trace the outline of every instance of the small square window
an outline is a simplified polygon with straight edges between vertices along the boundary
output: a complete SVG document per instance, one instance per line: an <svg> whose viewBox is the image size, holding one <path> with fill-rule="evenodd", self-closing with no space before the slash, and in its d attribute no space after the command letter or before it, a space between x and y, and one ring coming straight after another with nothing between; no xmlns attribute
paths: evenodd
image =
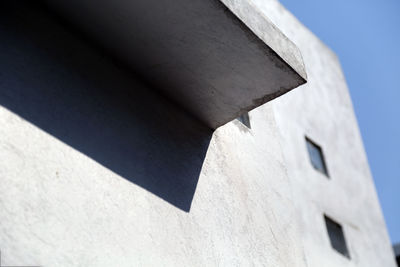
<svg viewBox="0 0 400 267"><path fill-rule="evenodd" d="M322 148L318 145L306 137L306 140L307 148L310 158L312 166L317 170L329 177L328 171L327 168L323 154Z"/></svg>
<svg viewBox="0 0 400 267"><path fill-rule="evenodd" d="M350 255L347 246L343 230L341 225L338 223L334 221L325 215L326 216L324 216L328 234L332 248L334 249L341 254L350 259Z"/></svg>
<svg viewBox="0 0 400 267"><path fill-rule="evenodd" d="M236 119L239 121L248 128L250 129L251 128L249 116L248 112L244 113Z"/></svg>

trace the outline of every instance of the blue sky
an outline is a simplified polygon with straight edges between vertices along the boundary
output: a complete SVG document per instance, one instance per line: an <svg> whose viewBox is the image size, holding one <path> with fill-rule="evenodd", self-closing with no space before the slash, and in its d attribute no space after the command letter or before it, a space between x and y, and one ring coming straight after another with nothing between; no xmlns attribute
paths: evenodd
<svg viewBox="0 0 400 267"><path fill-rule="evenodd" d="M338 54L348 82L353 103L361 131L378 194L392 242L400 242L400 0L337 0L333 1L311 0L281 0L282 4Z"/></svg>

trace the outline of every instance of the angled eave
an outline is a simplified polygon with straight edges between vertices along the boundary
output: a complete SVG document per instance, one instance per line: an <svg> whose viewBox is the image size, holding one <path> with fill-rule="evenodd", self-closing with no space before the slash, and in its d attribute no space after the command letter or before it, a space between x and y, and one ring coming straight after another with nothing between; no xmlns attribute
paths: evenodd
<svg viewBox="0 0 400 267"><path fill-rule="evenodd" d="M153 88L161 92L212 128L216 128L237 117L241 114L275 98L306 82L306 73L299 49L252 5L250 0L196 0L192 1L184 0L101 0L97 1L83 0L48 0L48 4L128 65L130 69Z"/></svg>

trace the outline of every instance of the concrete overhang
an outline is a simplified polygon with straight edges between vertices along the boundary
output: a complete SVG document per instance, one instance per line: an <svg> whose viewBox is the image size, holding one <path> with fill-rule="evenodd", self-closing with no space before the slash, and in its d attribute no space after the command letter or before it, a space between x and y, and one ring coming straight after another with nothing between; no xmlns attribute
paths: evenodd
<svg viewBox="0 0 400 267"><path fill-rule="evenodd" d="M61 14L125 63L147 83L177 103L212 128L217 128L244 113L289 91L306 82L306 73L300 52L296 46L283 34L248 0L115 0L111 1L107 0L47 0L49 6Z"/></svg>

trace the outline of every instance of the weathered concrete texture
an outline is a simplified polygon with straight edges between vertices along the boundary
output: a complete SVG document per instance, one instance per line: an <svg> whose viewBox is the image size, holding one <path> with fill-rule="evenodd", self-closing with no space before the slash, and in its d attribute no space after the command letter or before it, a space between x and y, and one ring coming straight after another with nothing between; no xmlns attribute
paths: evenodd
<svg viewBox="0 0 400 267"><path fill-rule="evenodd" d="M2 179L0 186L0 237L3 265L80 266L243 266L249 265L270 266L304 266L300 240L293 219L295 215L273 119L259 114L257 129L260 133L256 135L244 131L238 123L227 125L216 132L209 147L190 212L185 212L163 200L152 193L127 180L132 178L120 176L71 147L44 132L6 109L0 108L0 122L3 126L0 131L0 175ZM166 157L155 158L148 165L157 167ZM168 179L163 173L169 169L158 169L160 178ZM273 114L268 108L263 108L266 114ZM132 172L133 179L142 174ZM258 162L259 157L269 164ZM173 193L180 194L181 187ZM172 154L180 151L168 151Z"/></svg>
<svg viewBox="0 0 400 267"><path fill-rule="evenodd" d="M243 113L279 96L304 83L306 75L300 52L297 47L248 1L225 1L232 12L218 0L177 0L173 1L163 0L138 0L134 1L118 0L111 1L105 0L96 1L95 6L91 0L50 0L49 5L106 48L124 62L153 88L157 89L214 129L230 121Z"/></svg>
<svg viewBox="0 0 400 267"><path fill-rule="evenodd" d="M209 129L158 95L130 74L116 67L103 55L77 38L39 8L18 8L16 2L0 3L0 146L0 237L2 265L79 266L242 266L251 265L304 267L300 238L294 222L295 212L275 121L271 107L264 106L249 115L254 125L250 131L237 120L220 128L211 136Z"/></svg>
<svg viewBox="0 0 400 267"><path fill-rule="evenodd" d="M334 266L389 266L394 267L393 254L366 157L347 86L337 57L295 18L275 0L254 0L254 3L301 49L308 75L308 83L273 102L273 108L282 137L282 146L298 212L298 220L304 244L306 259L309 267ZM350 261L331 248L323 217L324 212L343 226L346 239L350 252ZM322 146L330 176L330 180L312 167L306 148L305 135Z"/></svg>
<svg viewBox="0 0 400 267"><path fill-rule="evenodd" d="M18 2L0 2L0 235L2 265L85 266L276 266L323 267L327 266L394 267L393 256L344 78L335 55L274 0L253 0L254 9L264 11L245 23L257 33L258 16L266 16L302 49L310 83L250 112L251 130L234 120L214 132L174 104L160 96L130 72L117 66L103 53L80 38L33 2L25 7ZM331 248L324 222L324 213L343 226L351 259L343 257ZM312 168L307 152L305 135L320 145L324 152L330 180ZM240 17L244 14L236 2L228 0L224 3ZM258 69L250 69L259 75ZM219 57L218 53L207 56Z"/></svg>

